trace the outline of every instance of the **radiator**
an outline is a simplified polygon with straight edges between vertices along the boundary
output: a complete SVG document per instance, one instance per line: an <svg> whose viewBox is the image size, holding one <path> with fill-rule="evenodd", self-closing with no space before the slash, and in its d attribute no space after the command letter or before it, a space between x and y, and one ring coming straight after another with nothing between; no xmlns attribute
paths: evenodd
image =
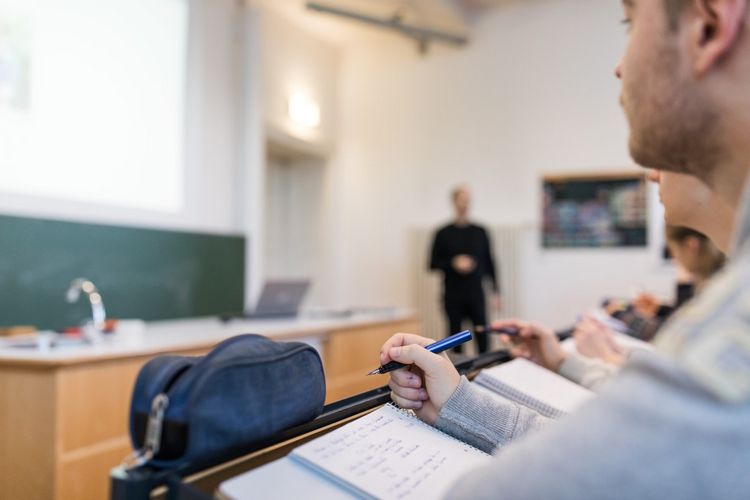
<svg viewBox="0 0 750 500"><path fill-rule="evenodd" d="M442 304L442 273L428 271L430 252L435 228L412 228L410 236L410 246L412 278L413 302L420 315L424 334L436 338L441 338L447 334L447 326ZM502 293L503 307L500 314L492 313L488 302L488 315L490 320L504 318L519 317L521 310L521 292L520 288L521 278L521 254L522 228L513 226L488 227L494 258L499 274Z"/></svg>

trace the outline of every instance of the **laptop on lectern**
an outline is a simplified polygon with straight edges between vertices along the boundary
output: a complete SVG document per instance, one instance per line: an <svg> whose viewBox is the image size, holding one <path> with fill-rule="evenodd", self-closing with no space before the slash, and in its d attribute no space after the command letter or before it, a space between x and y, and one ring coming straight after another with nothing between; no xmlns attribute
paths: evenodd
<svg viewBox="0 0 750 500"><path fill-rule="evenodd" d="M265 283L260 297L254 311L245 316L249 318L283 318L296 317L299 312L301 304L310 285L310 280L270 280Z"/></svg>

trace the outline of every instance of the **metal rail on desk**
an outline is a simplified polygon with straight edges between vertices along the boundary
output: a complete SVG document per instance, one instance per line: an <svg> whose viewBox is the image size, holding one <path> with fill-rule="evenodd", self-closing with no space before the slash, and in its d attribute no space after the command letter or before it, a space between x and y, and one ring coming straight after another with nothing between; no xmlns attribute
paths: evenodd
<svg viewBox="0 0 750 500"><path fill-rule="evenodd" d="M144 466L125 471L115 468L110 475L110 500L145 500L150 498L153 490L162 487L166 488L165 495L168 500L193 500L214 498L209 494L201 491L185 483L183 479L206 470L320 430L378 407L390 401L390 389L385 386L325 406L321 415L309 422L286 430L248 446L228 451L220 456L201 463L189 464L178 468L162 469L151 466ZM457 356L452 359L459 373L469 376L478 370L510 360L506 351L498 351L481 354L472 358Z"/></svg>

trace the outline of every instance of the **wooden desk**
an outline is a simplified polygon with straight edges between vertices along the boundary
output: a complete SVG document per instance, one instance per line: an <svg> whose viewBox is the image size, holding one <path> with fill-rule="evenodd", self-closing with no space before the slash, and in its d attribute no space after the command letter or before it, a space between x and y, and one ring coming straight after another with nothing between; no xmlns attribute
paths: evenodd
<svg viewBox="0 0 750 500"><path fill-rule="evenodd" d="M255 447L251 446L245 454L234 455L230 453L222 459L214 459L211 466L197 466L190 470L177 472L183 483L206 494L215 494L222 482L285 457L295 448L373 411L390 401L389 391L387 387L381 387L326 406L322 414L316 419L268 438L265 444L259 442ZM110 500L134 500L161 499L167 496L165 484L166 474L162 471L145 468L145 470L133 471L131 476L116 476L112 480L116 490ZM485 353L475 357L448 353L458 371L472 380L481 370L511 360L510 356L505 350ZM176 492L172 488L171 495ZM223 497L217 493L218 499Z"/></svg>
<svg viewBox="0 0 750 500"><path fill-rule="evenodd" d="M328 386L327 401L336 400L386 384L386 376L363 377L365 373L376 365L379 348L388 337L397 331L420 332L419 322L411 312L400 312L387 316L375 316L333 320L295 320L283 322L261 322L239 321L223 324L213 319L163 323L149 326L141 341L37 353L0 349L0 489L2 498L23 499L100 499L108 497L108 474L130 451L127 423L132 387L142 365L156 355L168 352L189 355L202 355L221 340L242 333L260 333L279 340L307 339L320 342Z"/></svg>

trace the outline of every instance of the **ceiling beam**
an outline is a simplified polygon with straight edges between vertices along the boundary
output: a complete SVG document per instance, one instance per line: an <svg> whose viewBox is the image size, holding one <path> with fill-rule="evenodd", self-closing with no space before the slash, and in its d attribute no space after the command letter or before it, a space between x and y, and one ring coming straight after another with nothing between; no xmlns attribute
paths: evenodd
<svg viewBox="0 0 750 500"><path fill-rule="evenodd" d="M306 5L307 9L318 12L332 15L367 24L384 29L390 30L414 40L419 44L420 52L424 53L431 42L438 42L454 46L465 46L468 42L468 38L462 34L456 34L413 25L405 24L401 15L397 13L389 18L380 18L330 5L323 4L316 1L307 1Z"/></svg>

